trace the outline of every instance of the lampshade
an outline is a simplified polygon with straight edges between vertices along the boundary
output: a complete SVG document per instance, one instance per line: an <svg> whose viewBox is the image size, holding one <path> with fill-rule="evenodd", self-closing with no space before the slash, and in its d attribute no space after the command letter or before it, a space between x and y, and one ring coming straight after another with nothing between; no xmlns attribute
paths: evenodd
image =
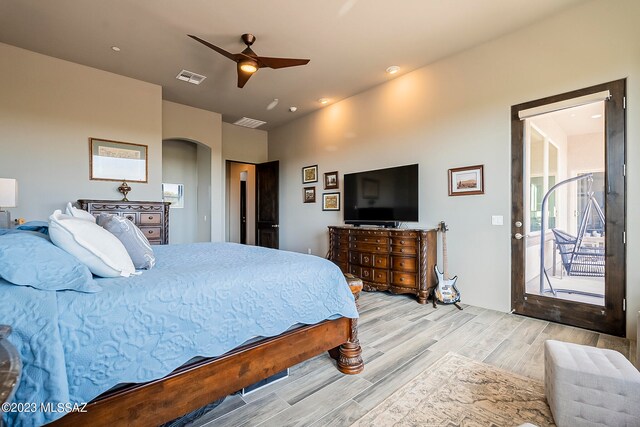
<svg viewBox="0 0 640 427"><path fill-rule="evenodd" d="M15 207L17 206L17 179L0 178L0 208Z"/></svg>

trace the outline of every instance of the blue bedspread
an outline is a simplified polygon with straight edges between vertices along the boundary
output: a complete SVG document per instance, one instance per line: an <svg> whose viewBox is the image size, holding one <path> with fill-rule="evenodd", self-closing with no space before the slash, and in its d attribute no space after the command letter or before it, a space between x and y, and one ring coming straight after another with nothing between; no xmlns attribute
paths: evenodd
<svg viewBox="0 0 640 427"><path fill-rule="evenodd" d="M18 348L24 363L23 375L14 402L73 403L87 402L119 383L142 382L162 377L195 356L218 356L256 336L275 336L298 323L313 324L335 316L357 317L354 299L338 267L320 257L228 243L204 243L154 247L158 262L155 268L135 277L97 280L104 290L93 295L71 291L42 291L27 287L9 285L0 278L0 322L12 325L14 331L9 340ZM58 418L65 414L36 412L29 414L7 414L8 425L25 426L40 425Z"/></svg>

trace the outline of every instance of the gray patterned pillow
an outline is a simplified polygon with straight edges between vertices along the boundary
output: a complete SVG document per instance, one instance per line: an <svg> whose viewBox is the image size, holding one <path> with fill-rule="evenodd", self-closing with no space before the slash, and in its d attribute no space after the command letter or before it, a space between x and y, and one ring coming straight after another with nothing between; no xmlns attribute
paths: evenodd
<svg viewBox="0 0 640 427"><path fill-rule="evenodd" d="M97 224L113 234L122 242L133 262L136 269L150 269L155 265L156 259L151 246L148 240L139 228L132 222L129 219L115 215L105 214L100 214L97 218Z"/></svg>

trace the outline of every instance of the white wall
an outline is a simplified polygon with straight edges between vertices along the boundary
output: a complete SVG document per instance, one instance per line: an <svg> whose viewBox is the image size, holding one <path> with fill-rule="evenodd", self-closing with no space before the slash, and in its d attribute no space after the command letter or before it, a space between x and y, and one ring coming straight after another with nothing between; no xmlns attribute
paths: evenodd
<svg viewBox="0 0 640 427"><path fill-rule="evenodd" d="M511 199L510 106L523 102L627 77L628 197L628 311L635 314L640 308L640 273L632 263L640 254L640 220L633 214L640 206L640 110L635 106L640 100L640 57L638 53L640 2L632 0L596 0L578 6L526 28L392 80L387 83L322 109L269 132L269 160L281 160L281 248L303 252L309 246L317 254L324 254L328 246L327 225L341 223L343 212L322 212L320 204L302 204L301 167L318 163L320 173L338 169L341 180L344 173L420 162L420 223L411 225L434 226L442 218L450 224L449 243L450 271L458 276L464 302L505 311L510 310L510 247ZM485 169L485 194L479 196L447 197L447 168L484 163ZM491 226L490 217L496 214L505 216L505 226ZM628 335L635 336L636 319L628 315Z"/></svg>
<svg viewBox="0 0 640 427"><path fill-rule="evenodd" d="M222 122L220 114L167 101L162 101L162 139L177 139L194 141L205 145L211 149L211 174L210 178L211 186L211 218L206 219L210 222L212 241L222 241L224 234L224 210L222 209L224 198L223 192L224 172L222 157ZM201 217L203 212L198 212ZM204 217L200 218L204 221Z"/></svg>
<svg viewBox="0 0 640 427"><path fill-rule="evenodd" d="M130 183L132 190L128 197L132 200L161 201L162 163L161 87L0 43L0 177L17 178L19 187L19 206L11 211L13 218L23 217L29 220L46 220L54 209L64 208L66 202L82 198L118 200L123 196L116 191L120 183L89 180L89 138L94 137L148 145L148 183Z"/></svg>

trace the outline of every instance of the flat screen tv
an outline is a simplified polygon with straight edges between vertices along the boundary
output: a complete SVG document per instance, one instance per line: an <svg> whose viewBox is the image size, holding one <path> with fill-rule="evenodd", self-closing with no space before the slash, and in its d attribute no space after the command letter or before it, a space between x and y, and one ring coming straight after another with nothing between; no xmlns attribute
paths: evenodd
<svg viewBox="0 0 640 427"><path fill-rule="evenodd" d="M344 174L344 219L346 224L363 225L377 225L394 226L401 222L418 222L418 164L348 174Z"/></svg>

